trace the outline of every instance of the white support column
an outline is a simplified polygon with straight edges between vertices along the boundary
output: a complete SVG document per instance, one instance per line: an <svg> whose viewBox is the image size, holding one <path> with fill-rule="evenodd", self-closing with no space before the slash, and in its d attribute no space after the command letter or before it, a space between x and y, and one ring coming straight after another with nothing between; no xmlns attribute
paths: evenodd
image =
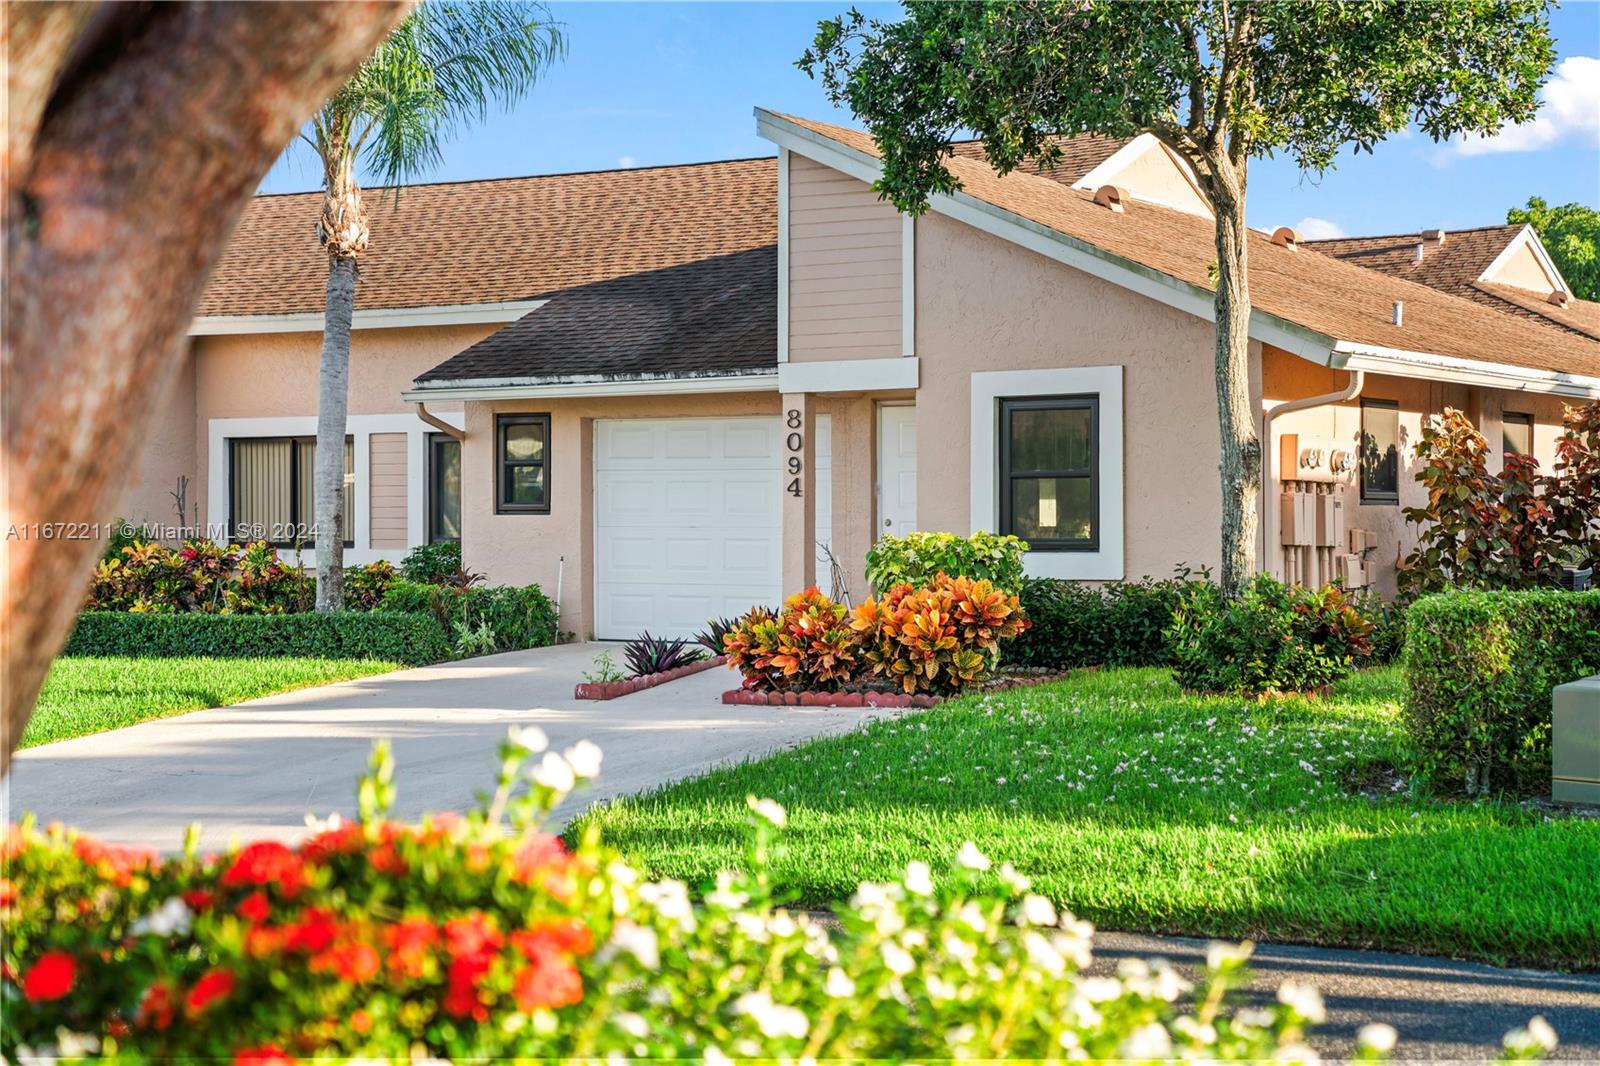
<svg viewBox="0 0 1600 1066"><path fill-rule="evenodd" d="M780 452L782 467L782 563L783 595L787 597L816 583L816 500L815 441L816 399L809 393L788 393L783 395L780 421L782 438Z"/></svg>

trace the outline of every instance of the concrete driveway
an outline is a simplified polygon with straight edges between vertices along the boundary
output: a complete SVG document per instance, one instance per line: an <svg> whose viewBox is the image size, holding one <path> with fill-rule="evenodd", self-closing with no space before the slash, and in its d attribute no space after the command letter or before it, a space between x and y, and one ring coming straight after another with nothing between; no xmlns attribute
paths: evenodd
<svg viewBox="0 0 1600 1066"><path fill-rule="evenodd" d="M587 738L601 745L605 757L599 782L571 798L556 815L563 822L594 801L634 792L819 736L847 731L870 717L895 713L864 708L814 709L722 706L718 698L737 681L726 669L714 669L608 702L575 701L572 690L599 651L618 646L590 643L503 654L349 681L189 714L19 752L8 783L10 819L32 810L42 822L61 821L113 842L176 850L186 824L199 820L206 849L264 836L290 840L305 832L305 813L353 815L355 783L377 738L390 739L397 759L397 815L411 820L425 811L462 810L493 783L496 746L510 725L539 725L558 748Z"/></svg>

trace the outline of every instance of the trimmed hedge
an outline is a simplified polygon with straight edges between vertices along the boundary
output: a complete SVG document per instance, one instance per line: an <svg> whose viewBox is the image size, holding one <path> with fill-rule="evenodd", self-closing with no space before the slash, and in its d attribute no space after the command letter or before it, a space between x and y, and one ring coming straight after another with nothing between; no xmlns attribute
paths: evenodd
<svg viewBox="0 0 1600 1066"><path fill-rule="evenodd" d="M1600 672L1600 590L1582 593L1544 591L1452 592L1423 597L1407 613L1403 662L1407 688L1406 715L1422 771L1437 788L1477 795L1506 790L1527 794L1547 791L1550 784L1551 693L1554 686Z"/></svg>
<svg viewBox="0 0 1600 1066"><path fill-rule="evenodd" d="M548 646L555 643L557 636L557 614L555 606L538 585L489 587L472 587L463 591L444 586L401 580L390 584L381 605L383 611L427 614L435 618L454 643L459 623L475 630L486 621L494 632L496 652Z"/></svg>
<svg viewBox="0 0 1600 1066"><path fill-rule="evenodd" d="M62 654L74 656L273 658L293 657L386 659L411 665L424 665L452 658L452 645L440 623L430 614L409 614L389 611L255 615L189 613L173 614L96 611L81 614Z"/></svg>
<svg viewBox="0 0 1600 1066"><path fill-rule="evenodd" d="M1114 582L1097 586L1057 578L1026 579L1019 594L1022 607L1033 627L1002 646L1002 661L1008 665L1061 669L1091 665L1122 666L1160 666L1170 662L1164 632L1171 623L1180 593L1190 582L1185 579L1152 580L1148 578L1135 582Z"/></svg>

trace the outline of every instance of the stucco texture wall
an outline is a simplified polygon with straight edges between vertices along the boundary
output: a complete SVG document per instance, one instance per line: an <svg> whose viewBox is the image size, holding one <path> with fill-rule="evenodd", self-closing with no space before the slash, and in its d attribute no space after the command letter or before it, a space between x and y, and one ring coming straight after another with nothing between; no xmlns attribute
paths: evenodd
<svg viewBox="0 0 1600 1066"><path fill-rule="evenodd" d="M931 212L919 220L916 250L916 350L922 361L918 396L918 522L923 529L970 532L970 376L974 371L1120 365L1124 367L1125 577L1168 576L1177 564L1216 566L1219 559L1220 493L1217 466L1219 446L1213 368L1214 333L1211 324Z"/></svg>

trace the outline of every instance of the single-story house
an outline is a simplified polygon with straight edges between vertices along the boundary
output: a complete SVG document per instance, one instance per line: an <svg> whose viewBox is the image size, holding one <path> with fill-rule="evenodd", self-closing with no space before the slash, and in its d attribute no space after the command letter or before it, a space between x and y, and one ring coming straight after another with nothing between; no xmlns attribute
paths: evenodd
<svg viewBox="0 0 1600 1066"><path fill-rule="evenodd" d="M1186 167L1152 137L1072 139L1058 168L996 175L977 144L956 144L950 165L963 187L911 220L871 192L881 161L871 138L857 130L756 110L776 158L416 186L372 206L373 245L362 263L351 351L348 562L397 559L420 542L459 537L467 566L497 583L537 582L561 600L562 628L602 638L682 632L817 581L864 594L863 557L876 536L910 530L1002 530L1028 539L1030 572L1100 582L1217 563L1220 507L1211 292L1212 221ZM1400 509L1421 500L1411 453L1424 419L1450 405L1468 411L1496 449L1518 449L1550 466L1564 403L1600 395L1600 305L1576 299L1531 228L1500 227L1307 242L1288 229L1251 234L1251 395L1268 445L1260 559L1280 577L1393 591L1396 559L1414 542ZM165 412L129 482L127 518L173 524L176 481L189 478L188 503L213 534L292 541L311 519L310 477L326 260L313 235L320 194L259 196L248 209L205 292Z"/></svg>

